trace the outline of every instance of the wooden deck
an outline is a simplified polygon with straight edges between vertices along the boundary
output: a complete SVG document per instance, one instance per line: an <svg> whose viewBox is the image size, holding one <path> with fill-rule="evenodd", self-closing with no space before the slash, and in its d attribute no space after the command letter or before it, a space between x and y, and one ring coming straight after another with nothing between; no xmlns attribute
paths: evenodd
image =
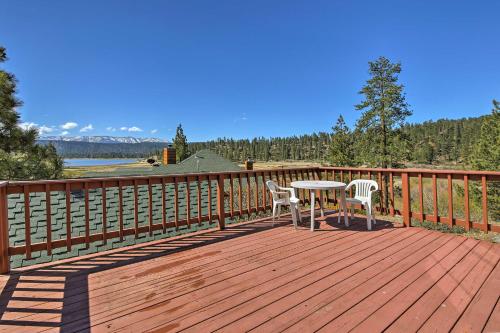
<svg viewBox="0 0 500 333"><path fill-rule="evenodd" d="M423 331L488 332L500 331L500 245L417 228L406 228L379 221L374 231L367 232L365 220L358 218L349 229L338 225L334 216L328 216L321 224L321 229L310 233L306 225L295 231L286 217L273 229L269 220L228 227L225 231L204 232L182 238L177 238L43 266L2 277L0 304L0 330L6 332L36 332L40 331L85 332L143 331L166 332L182 331L199 332L219 331L230 332L250 331L263 332L287 331L294 332L320 331L325 332L374 332L378 331L403 332Z"/></svg>

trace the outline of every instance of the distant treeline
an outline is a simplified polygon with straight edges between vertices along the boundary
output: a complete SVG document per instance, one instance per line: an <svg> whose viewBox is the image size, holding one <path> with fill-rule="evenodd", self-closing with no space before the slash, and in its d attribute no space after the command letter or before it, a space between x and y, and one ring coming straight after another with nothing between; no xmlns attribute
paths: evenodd
<svg viewBox="0 0 500 333"><path fill-rule="evenodd" d="M419 124L406 124L401 130L408 140L402 148L405 162L425 163L427 164L445 162L467 163L474 142L480 132L483 117L465 118L454 120L443 119L435 121L429 121ZM245 139L239 140L223 138L206 142L192 142L187 145L191 154L202 149L209 149L216 152L220 155L233 161L242 161L249 157L261 161L299 160L322 161L329 161L330 145L332 133L321 132L306 135L286 137ZM61 155L66 158L126 158L147 157L160 154L166 143L101 143L50 141ZM46 145L49 141L41 140ZM352 138L356 138L355 131Z"/></svg>
<svg viewBox="0 0 500 333"><path fill-rule="evenodd" d="M400 129L407 140L401 148L404 161L429 164L440 162L454 162L458 163L467 162L474 142L477 138L480 132L482 122L485 116L473 118L465 118L454 120L443 119L435 121L429 121L419 124L407 124ZM260 138L237 140L226 138L221 138L214 141L189 143L189 151L193 153L201 149L210 149L227 158L234 161L243 161L248 157L262 161L300 160L329 161L331 133L320 132L309 135L296 136L280 138ZM355 130L353 136L353 145L357 145Z"/></svg>
<svg viewBox="0 0 500 333"><path fill-rule="evenodd" d="M146 142L140 143L95 143L87 142L65 141L54 141L40 140L40 144L45 144L52 143L55 147L59 155L60 155L66 158L137 158L148 157L160 151L167 146L167 143Z"/></svg>

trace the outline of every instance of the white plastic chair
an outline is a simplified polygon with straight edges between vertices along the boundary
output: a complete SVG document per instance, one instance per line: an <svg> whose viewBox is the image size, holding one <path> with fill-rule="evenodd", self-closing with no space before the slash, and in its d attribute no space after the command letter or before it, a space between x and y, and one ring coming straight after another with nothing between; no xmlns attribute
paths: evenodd
<svg viewBox="0 0 500 333"><path fill-rule="evenodd" d="M281 206L290 206L292 215L292 218L295 228L297 228L297 214L300 222L301 220L301 216L299 204L300 200L295 196L295 192L293 188L279 187L274 181L268 180L266 184L272 195L273 201L273 216L272 220L274 225L276 214L280 219Z"/></svg>
<svg viewBox="0 0 500 333"><path fill-rule="evenodd" d="M354 214L354 210L353 205L358 204L365 206L367 218L367 229L371 231L371 221L373 218L374 224L376 224L376 220L373 214L372 207L372 194L378 190L378 184L375 180L357 179L359 180L354 180L349 183L345 190L347 191L353 186L355 186L355 194L354 198L346 198L346 204L351 205L351 220Z"/></svg>

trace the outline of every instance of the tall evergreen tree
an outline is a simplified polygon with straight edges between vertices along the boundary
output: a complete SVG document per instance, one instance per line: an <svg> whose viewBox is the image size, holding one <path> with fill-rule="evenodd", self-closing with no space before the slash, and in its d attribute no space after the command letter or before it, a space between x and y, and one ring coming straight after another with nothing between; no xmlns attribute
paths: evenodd
<svg viewBox="0 0 500 333"><path fill-rule="evenodd" d="M398 162L398 158L401 152L397 150L394 144L401 136L400 128L404 123L406 118L412 114L406 102L402 84L398 84L398 75L401 71L401 63L393 64L386 57L381 57L373 62L369 62L369 70L370 78L360 92L364 96L364 100L354 107L363 112L357 123L357 128L359 132L367 137L372 146L369 154L364 154L364 159L374 165L385 168L392 166L393 162Z"/></svg>
<svg viewBox="0 0 500 333"><path fill-rule="evenodd" d="M333 133L331 138L330 149L330 162L335 166L352 166L354 163L354 151L352 134L350 130L346 124L342 115L340 115L335 126L333 128Z"/></svg>
<svg viewBox="0 0 500 333"><path fill-rule="evenodd" d="M398 76L401 71L401 63L391 63L386 57L380 57L375 61L369 63L369 71L370 77L360 92L364 97L364 101L354 107L363 112L357 123L357 130L362 136L362 145L358 145L362 153L363 160L371 164L384 168L395 166L406 152L404 139L401 130L406 118L412 114L405 99L404 86L398 83ZM384 175L384 207L389 207L388 188L388 181Z"/></svg>
<svg viewBox="0 0 500 333"><path fill-rule="evenodd" d="M17 110L23 103L16 97L16 79L14 75L5 71L0 68L0 179L33 179L58 178L62 176L63 164L62 158L58 156L55 148L51 145L44 146L35 144L38 136L38 131L34 128L24 129L20 127L20 116ZM5 48L0 46L0 63L4 63L7 59Z"/></svg>
<svg viewBox="0 0 500 333"><path fill-rule="evenodd" d="M179 124L176 130L176 135L174 139L173 140L173 145L176 150L177 160L179 162L183 160L189 156L188 143L181 124Z"/></svg>

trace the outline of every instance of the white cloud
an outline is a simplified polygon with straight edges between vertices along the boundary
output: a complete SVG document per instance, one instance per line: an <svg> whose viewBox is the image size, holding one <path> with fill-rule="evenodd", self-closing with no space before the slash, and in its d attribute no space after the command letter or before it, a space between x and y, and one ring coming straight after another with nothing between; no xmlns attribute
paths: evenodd
<svg viewBox="0 0 500 333"><path fill-rule="evenodd" d="M64 124L59 126L63 129L66 130L68 130L73 129L77 127L79 125L75 122L67 122Z"/></svg>
<svg viewBox="0 0 500 333"><path fill-rule="evenodd" d="M81 132L87 132L93 130L93 128L92 124L88 124L88 125L81 128L80 131Z"/></svg>
<svg viewBox="0 0 500 333"><path fill-rule="evenodd" d="M30 122L23 122L19 124L19 127L23 129L23 130L27 130L33 128L38 128L38 125L36 123Z"/></svg>
<svg viewBox="0 0 500 333"><path fill-rule="evenodd" d="M142 132L143 130L141 128L134 126L130 127L120 127L121 132L122 131L135 132Z"/></svg>
<svg viewBox="0 0 500 333"><path fill-rule="evenodd" d="M116 130L116 128L109 126L111 127L107 127L106 130L111 132L115 132Z"/></svg>
<svg viewBox="0 0 500 333"><path fill-rule="evenodd" d="M55 130L54 127L55 126L48 127L50 126L43 125L39 126L38 124L31 122L22 122L24 123L20 123L19 126L20 127L25 130L36 128L34 129L38 129L40 135L42 135L53 132Z"/></svg>
<svg viewBox="0 0 500 333"><path fill-rule="evenodd" d="M129 130L127 131L132 132L142 132L143 130L141 128L134 126L127 129Z"/></svg>
<svg viewBox="0 0 500 333"><path fill-rule="evenodd" d="M49 127L47 126L43 125L39 127L39 131L40 135L42 135L53 132L55 130L54 127Z"/></svg>
<svg viewBox="0 0 500 333"><path fill-rule="evenodd" d="M67 131L63 131L63 133L62 131L60 135L63 136L67 135L70 133Z"/></svg>
<svg viewBox="0 0 500 333"><path fill-rule="evenodd" d="M157 129L153 129L152 131L151 129L151 134L154 134L158 132L158 130Z"/></svg>

